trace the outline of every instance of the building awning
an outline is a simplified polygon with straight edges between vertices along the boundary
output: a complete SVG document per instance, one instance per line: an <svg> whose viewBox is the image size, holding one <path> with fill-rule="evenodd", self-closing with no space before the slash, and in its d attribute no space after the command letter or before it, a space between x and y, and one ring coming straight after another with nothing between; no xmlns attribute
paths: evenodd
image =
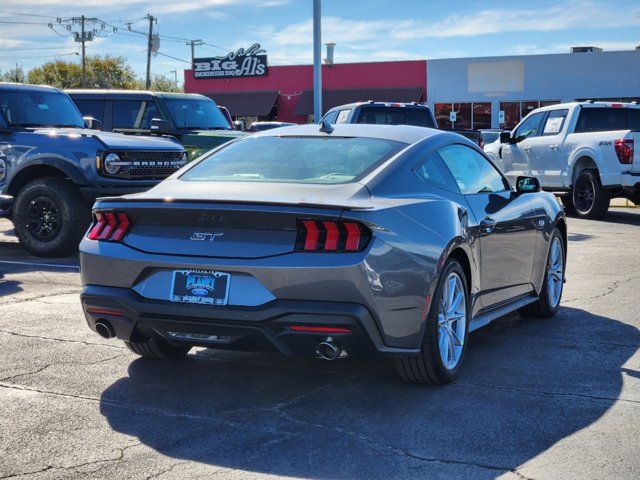
<svg viewBox="0 0 640 480"><path fill-rule="evenodd" d="M232 116L264 116L269 115L277 100L279 93L276 91L255 91L251 92L236 92L210 93L204 94L213 99L218 105L225 106L229 111Z"/></svg>
<svg viewBox="0 0 640 480"><path fill-rule="evenodd" d="M343 90L323 90L322 99L323 107L323 112L340 105L364 101L397 102L416 102L421 100L423 89L422 87L400 87L396 88L363 89ZM309 115L313 114L313 90L305 90L302 94L295 108L295 115Z"/></svg>

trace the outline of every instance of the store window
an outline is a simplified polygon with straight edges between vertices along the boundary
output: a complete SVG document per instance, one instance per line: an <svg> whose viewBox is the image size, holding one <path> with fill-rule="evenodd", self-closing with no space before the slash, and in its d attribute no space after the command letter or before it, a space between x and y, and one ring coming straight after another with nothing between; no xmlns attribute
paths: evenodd
<svg viewBox="0 0 640 480"><path fill-rule="evenodd" d="M434 105L435 111L435 115L437 123L440 129L451 129L450 114L452 110L452 103L437 103Z"/></svg>
<svg viewBox="0 0 640 480"><path fill-rule="evenodd" d="M500 111L504 112L504 121L499 127L510 130L514 128L519 122L521 118L520 111L520 102L500 102Z"/></svg>
<svg viewBox="0 0 640 480"><path fill-rule="evenodd" d="M473 126L472 128L477 130L482 129L491 129L491 103L487 102L481 103L473 103Z"/></svg>
<svg viewBox="0 0 640 480"><path fill-rule="evenodd" d="M472 124L471 120L472 104L470 103L454 103L453 109L456 113L456 119L452 127L454 129L472 129Z"/></svg>

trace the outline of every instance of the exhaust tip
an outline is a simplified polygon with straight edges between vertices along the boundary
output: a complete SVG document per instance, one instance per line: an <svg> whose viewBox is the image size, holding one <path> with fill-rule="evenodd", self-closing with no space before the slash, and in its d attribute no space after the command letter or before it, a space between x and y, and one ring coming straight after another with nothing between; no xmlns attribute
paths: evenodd
<svg viewBox="0 0 640 480"><path fill-rule="evenodd" d="M115 337L115 332L112 326L109 322L105 321L98 321L95 325L95 329L98 334L102 337L106 339L110 339Z"/></svg>
<svg viewBox="0 0 640 480"><path fill-rule="evenodd" d="M340 345L335 342L330 338L328 338L320 342L316 347L316 353L320 358L331 361L343 356L347 356L345 351L343 355L343 350Z"/></svg>

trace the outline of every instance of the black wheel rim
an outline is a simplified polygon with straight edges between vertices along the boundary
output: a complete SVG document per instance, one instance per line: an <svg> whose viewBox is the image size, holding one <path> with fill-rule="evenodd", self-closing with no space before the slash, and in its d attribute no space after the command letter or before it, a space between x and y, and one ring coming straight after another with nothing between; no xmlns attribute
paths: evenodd
<svg viewBox="0 0 640 480"><path fill-rule="evenodd" d="M57 236L61 229L62 223L61 212L57 204L51 199L47 197L37 197L29 202L26 214L26 227L29 233L36 239L42 242L47 242L52 240Z"/></svg>
<svg viewBox="0 0 640 480"><path fill-rule="evenodd" d="M595 198L595 190L594 186L592 182L584 178L576 187L576 191L575 198L574 202L577 209L582 212L588 212L592 208Z"/></svg>

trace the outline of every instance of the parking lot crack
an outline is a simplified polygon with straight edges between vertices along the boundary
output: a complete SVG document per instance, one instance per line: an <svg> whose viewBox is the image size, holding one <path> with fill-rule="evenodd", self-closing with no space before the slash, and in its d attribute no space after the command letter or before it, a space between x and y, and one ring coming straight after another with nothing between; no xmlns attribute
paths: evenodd
<svg viewBox="0 0 640 480"><path fill-rule="evenodd" d="M72 294L76 294L80 292L80 289L76 287L72 290L67 290L59 292L47 294L44 294L26 298L16 298L12 296L5 297L11 301L0 303L0 308L4 305L15 305L21 303L23 303L40 300L42 299Z"/></svg>
<svg viewBox="0 0 640 480"><path fill-rule="evenodd" d="M401 448L386 444L367 435L336 426L332 427L327 427L326 425L298 419L287 413L282 411L277 411L284 419L296 424L320 429L333 431L355 439L373 448L378 450L382 449L397 455L424 462L468 466L491 471L503 473L510 472L516 475L523 480L534 480L519 473L515 467L494 465L477 462L466 461L447 458L432 457L415 453Z"/></svg>
<svg viewBox="0 0 640 480"><path fill-rule="evenodd" d="M502 391L508 391L538 395L562 397L574 397L609 403L616 402L621 402L639 405L640 401L636 400L622 398L602 395L595 395L572 392L567 392L549 391L502 385L490 385L468 382L454 382L453 385L467 386Z"/></svg>
<svg viewBox="0 0 640 480"><path fill-rule="evenodd" d="M92 342L77 340L57 338L58 337L50 337L38 335L32 335L15 332L4 330L0 330L0 334L3 334L21 337L63 342L82 344L92 346L98 346L117 349L126 350L126 347L122 345L115 345L103 343Z"/></svg>

